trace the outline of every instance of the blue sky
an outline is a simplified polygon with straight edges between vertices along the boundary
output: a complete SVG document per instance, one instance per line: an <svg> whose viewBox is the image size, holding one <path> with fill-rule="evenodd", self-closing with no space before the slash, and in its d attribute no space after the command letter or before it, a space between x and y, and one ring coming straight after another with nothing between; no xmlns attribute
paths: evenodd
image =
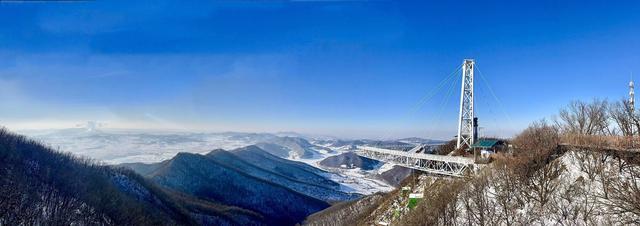
<svg viewBox="0 0 640 226"><path fill-rule="evenodd" d="M485 135L509 136L531 122L554 114L571 100L589 100L595 97L617 100L625 96L631 71L639 73L640 3L636 1L597 2L573 1L507 1L501 2L447 1L213 1L184 3L180 1L140 2L96 1L92 2L32 3L0 2L0 123L14 129L71 127L87 121L97 121L111 128L174 129L200 131L245 131L264 132L289 131L350 137L394 137L413 136L447 138L454 135L458 110L460 73L456 71L455 83L447 84L428 102L419 104L422 97L436 89L437 84L458 68L464 58L474 58L486 84L476 76L476 108Z"/></svg>

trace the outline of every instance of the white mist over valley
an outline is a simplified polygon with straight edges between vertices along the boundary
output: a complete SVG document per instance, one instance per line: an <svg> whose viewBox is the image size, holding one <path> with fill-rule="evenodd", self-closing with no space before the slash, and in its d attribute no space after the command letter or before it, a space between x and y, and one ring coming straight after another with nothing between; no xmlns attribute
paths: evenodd
<svg viewBox="0 0 640 226"><path fill-rule="evenodd" d="M320 164L322 160L350 152L355 149L355 145L378 142L373 140L344 140L336 138L320 137L313 137L291 132L283 133L203 132L150 131L101 128L93 122L80 127L64 129L24 130L20 132L57 150L93 159L108 165L135 163L153 164L168 160L174 157L179 153L191 153L204 155L214 150L221 149L230 151L253 145L281 158L304 163L324 171L323 176L340 184L341 191L363 194L372 194L378 192L387 192L394 189L394 182L386 181L383 177L384 173L393 174L394 165L377 162L361 168L352 164L339 164L328 167ZM415 138L403 140L407 144L425 142L440 142ZM408 175L406 168L403 173Z"/></svg>

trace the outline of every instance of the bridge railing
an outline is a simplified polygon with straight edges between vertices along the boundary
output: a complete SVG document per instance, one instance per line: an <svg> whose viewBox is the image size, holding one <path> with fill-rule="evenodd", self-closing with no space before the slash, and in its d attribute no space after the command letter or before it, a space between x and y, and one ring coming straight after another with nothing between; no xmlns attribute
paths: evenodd
<svg viewBox="0 0 640 226"><path fill-rule="evenodd" d="M378 153L412 158L436 161L449 162L463 164L474 164L474 160L469 158L457 156L450 156L430 154L416 153L410 153L402 151L391 150L374 147L362 146L358 146L359 151L360 150L377 152Z"/></svg>
<svg viewBox="0 0 640 226"><path fill-rule="evenodd" d="M375 147L365 146L358 146L356 154L384 162L388 162L405 167L419 170L435 174L462 177L469 169L473 169L475 165L473 159L456 156L447 156L418 153L414 153L403 151L392 150Z"/></svg>
<svg viewBox="0 0 640 226"><path fill-rule="evenodd" d="M640 149L640 137L622 136L611 136L591 135L569 134L565 134L560 137L560 143L562 144L579 146L600 147L604 148L627 149Z"/></svg>
<svg viewBox="0 0 640 226"><path fill-rule="evenodd" d="M411 144L405 145L399 145L395 144L391 145L381 144L377 144L372 146L372 147L383 148L381 149L399 150L403 151L405 150L409 150L415 147L417 145L409 145Z"/></svg>

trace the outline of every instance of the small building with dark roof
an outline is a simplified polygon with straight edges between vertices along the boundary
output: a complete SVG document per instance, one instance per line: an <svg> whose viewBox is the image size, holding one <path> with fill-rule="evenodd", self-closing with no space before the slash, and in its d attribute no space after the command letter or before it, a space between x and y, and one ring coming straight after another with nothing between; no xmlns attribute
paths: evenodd
<svg viewBox="0 0 640 226"><path fill-rule="evenodd" d="M506 150L507 146L505 140L493 139L480 139L470 147L473 151L476 162L488 162L490 158L490 155L498 152Z"/></svg>

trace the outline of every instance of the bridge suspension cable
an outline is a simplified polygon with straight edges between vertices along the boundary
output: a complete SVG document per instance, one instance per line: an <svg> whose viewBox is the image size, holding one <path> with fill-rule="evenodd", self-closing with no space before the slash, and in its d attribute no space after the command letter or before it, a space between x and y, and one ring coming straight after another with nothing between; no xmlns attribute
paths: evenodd
<svg viewBox="0 0 640 226"><path fill-rule="evenodd" d="M456 74L461 71L463 65L459 65L455 70L450 73L443 79L433 88L429 89L429 91L400 118L410 118L416 114L424 105L432 100L442 89L448 85L457 78ZM388 139L392 136L394 131L387 131L381 138L378 144L383 141Z"/></svg>
<svg viewBox="0 0 640 226"><path fill-rule="evenodd" d="M435 129L430 129L427 133L427 137L429 138L433 137L436 128L440 128L442 118L444 114L446 108L455 92L455 88L459 83L457 82L461 81L458 76L454 76L454 78L458 78L451 81L449 86L441 103L440 102L439 110L437 111L434 124L431 126Z"/></svg>
<svg viewBox="0 0 640 226"><path fill-rule="evenodd" d="M453 176L463 176L467 170L476 168L474 159L461 156L447 156L423 153L418 153L418 151L428 147L424 144L415 147L408 151L401 151L369 146L358 146L356 153L359 155L382 161L437 174ZM451 94L455 83L451 83L456 73L462 69L462 81L460 101L460 110L458 120L458 148L463 142L468 148L474 143L476 134L474 112L473 75L475 63L473 59L465 59L458 69L449 75L443 80L411 110L408 114L413 114L427 102L431 100L440 89L447 87L443 101L440 110L442 111L446 105Z"/></svg>
<svg viewBox="0 0 640 226"><path fill-rule="evenodd" d="M502 102L495 93L494 91L488 82L483 75L483 74L477 65L476 64L476 68L480 77L484 84L487 88L489 92L494 99L498 105L498 106L504 115L507 119L510 126L513 128L514 125L512 120L510 116L506 111L504 106Z"/></svg>

